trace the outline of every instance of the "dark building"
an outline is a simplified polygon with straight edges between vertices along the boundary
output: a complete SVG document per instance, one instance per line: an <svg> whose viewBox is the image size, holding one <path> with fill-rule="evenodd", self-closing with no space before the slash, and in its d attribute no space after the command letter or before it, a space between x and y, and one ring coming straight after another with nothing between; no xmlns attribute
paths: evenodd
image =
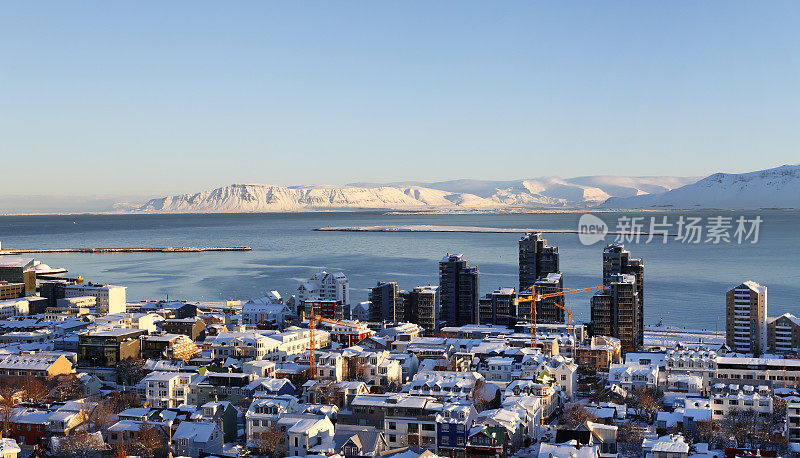
<svg viewBox="0 0 800 458"><path fill-rule="evenodd" d="M417 324L423 328L428 333L433 333L439 328L439 300L438 287L429 285L417 287L410 291L403 291L399 294L403 302L406 321Z"/></svg>
<svg viewBox="0 0 800 458"><path fill-rule="evenodd" d="M537 315L536 317L537 323L546 323L550 324L557 323L564 323L566 317L564 308L565 300L565 296L557 296L541 299L537 304ZM563 291L563 277L561 273L551 273L539 278L535 283L536 291L541 295Z"/></svg>
<svg viewBox="0 0 800 458"><path fill-rule="evenodd" d="M462 254L447 254L440 263L440 296L443 325L450 326L460 326L477 323L477 319L479 299L479 272L477 267L469 267Z"/></svg>
<svg viewBox="0 0 800 458"><path fill-rule="evenodd" d="M65 280L49 280L47 281L40 281L38 288L40 297L41 296L47 300L47 306L52 307L58 306L57 301L66 297L66 287L75 284L75 281Z"/></svg>
<svg viewBox="0 0 800 458"><path fill-rule="evenodd" d="M637 315L638 323L637 346L643 345L644 340L643 336L644 328L644 264L642 259L631 259L629 251L625 250L624 244L610 244L605 247L603 254L603 285L610 286L611 277L616 274L634 275L635 279L636 287L638 294L638 308Z"/></svg>
<svg viewBox="0 0 800 458"><path fill-rule="evenodd" d="M641 321L638 315L640 309L639 304L639 296L636 284L636 279L633 275L625 274L614 274L609 277L609 289L597 292L591 299L591 317L593 334L618 338L621 343L623 351L634 351L640 347L640 337L643 333L639 327Z"/></svg>
<svg viewBox="0 0 800 458"><path fill-rule="evenodd" d="M500 325L512 327L516 324L517 318L517 311L514 301L517 295L515 287L501 287L491 293L487 293L484 298L480 299L479 306L479 324L484 325Z"/></svg>
<svg viewBox="0 0 800 458"><path fill-rule="evenodd" d="M141 344L139 337L148 332L140 329L112 329L101 331L93 331L79 336L77 356L79 367L113 367L119 362L127 358L140 358Z"/></svg>
<svg viewBox="0 0 800 458"><path fill-rule="evenodd" d="M166 333L173 334L180 334L188 336L194 341L205 337L205 324L201 318L173 318L171 319L167 319L161 322L161 330Z"/></svg>
<svg viewBox="0 0 800 458"><path fill-rule="evenodd" d="M370 306L369 310L370 314L370 321L377 322L383 321L400 322L406 321L403 300L400 296L398 287L395 282L378 282L378 284L370 290L369 297Z"/></svg>
<svg viewBox="0 0 800 458"><path fill-rule="evenodd" d="M519 242L519 290L521 294L532 286L539 278L544 277L551 273L556 273L560 272L558 246L553 247L547 246L547 240L543 238L541 233L531 233L522 237Z"/></svg>
<svg viewBox="0 0 800 458"><path fill-rule="evenodd" d="M9 257L5 256L0 259L0 281L5 281L11 283L21 283L25 285L26 291L34 292L36 289L36 276L34 268L34 261L32 258L14 257Z"/></svg>

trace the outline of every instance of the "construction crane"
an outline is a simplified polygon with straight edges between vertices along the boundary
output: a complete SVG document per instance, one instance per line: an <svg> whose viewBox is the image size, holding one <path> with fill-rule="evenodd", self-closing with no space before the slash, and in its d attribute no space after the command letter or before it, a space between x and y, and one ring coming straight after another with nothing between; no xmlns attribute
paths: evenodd
<svg viewBox="0 0 800 458"><path fill-rule="evenodd" d="M541 300L551 298L597 290L608 289L608 286L598 286L569 290L565 290L549 293L542 294L537 292L535 286L531 286L531 295L514 298L513 302L516 307L525 302L530 303L531 337L531 348L536 348L537 344L536 319L538 304ZM572 325L572 313L570 309L555 302L552 304L559 308L566 311L568 315L568 324Z"/></svg>
<svg viewBox="0 0 800 458"><path fill-rule="evenodd" d="M315 329L318 322L322 322L330 324L338 325L354 329L360 329L360 324L349 323L341 321L324 318L318 315L313 315L307 318L303 312L303 320L308 319L309 323L309 339L310 361L310 378L316 379L315 364Z"/></svg>

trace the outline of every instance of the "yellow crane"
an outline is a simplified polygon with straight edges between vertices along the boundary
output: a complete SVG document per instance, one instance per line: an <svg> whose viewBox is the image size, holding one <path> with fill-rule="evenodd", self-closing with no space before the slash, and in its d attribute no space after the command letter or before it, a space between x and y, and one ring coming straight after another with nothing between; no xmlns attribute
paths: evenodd
<svg viewBox="0 0 800 458"><path fill-rule="evenodd" d="M597 290L608 289L608 287L603 285L577 289L565 290L549 293L537 293L535 286L531 288L531 295L518 297L513 300L515 307L523 303L530 303L531 339L531 348L537 347L536 326L537 305L541 300L551 298ZM572 326L572 313L570 309L554 302L554 305L561 309L566 311L568 315L568 324Z"/></svg>

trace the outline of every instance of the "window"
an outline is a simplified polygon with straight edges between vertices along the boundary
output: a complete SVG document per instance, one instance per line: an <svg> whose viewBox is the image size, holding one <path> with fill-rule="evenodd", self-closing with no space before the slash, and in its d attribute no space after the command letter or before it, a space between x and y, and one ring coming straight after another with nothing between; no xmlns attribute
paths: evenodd
<svg viewBox="0 0 800 458"><path fill-rule="evenodd" d="M394 422L389 422L388 425L388 429L392 430L396 429L396 423Z"/></svg>

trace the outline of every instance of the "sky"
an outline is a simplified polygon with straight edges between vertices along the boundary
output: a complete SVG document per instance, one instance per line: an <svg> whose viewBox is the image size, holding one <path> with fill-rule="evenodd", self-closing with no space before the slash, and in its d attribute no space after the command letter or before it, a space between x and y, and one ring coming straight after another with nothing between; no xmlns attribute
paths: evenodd
<svg viewBox="0 0 800 458"><path fill-rule="evenodd" d="M624 175L701 176L720 171L745 172L798 162L800 103L800 2L637 2L615 1L517 2L249 1L227 2L57 2L8 1L0 4L0 184L0 196L152 196L199 191L233 183L298 184L340 184L352 182L435 181L464 178L501 180L543 176Z"/></svg>

